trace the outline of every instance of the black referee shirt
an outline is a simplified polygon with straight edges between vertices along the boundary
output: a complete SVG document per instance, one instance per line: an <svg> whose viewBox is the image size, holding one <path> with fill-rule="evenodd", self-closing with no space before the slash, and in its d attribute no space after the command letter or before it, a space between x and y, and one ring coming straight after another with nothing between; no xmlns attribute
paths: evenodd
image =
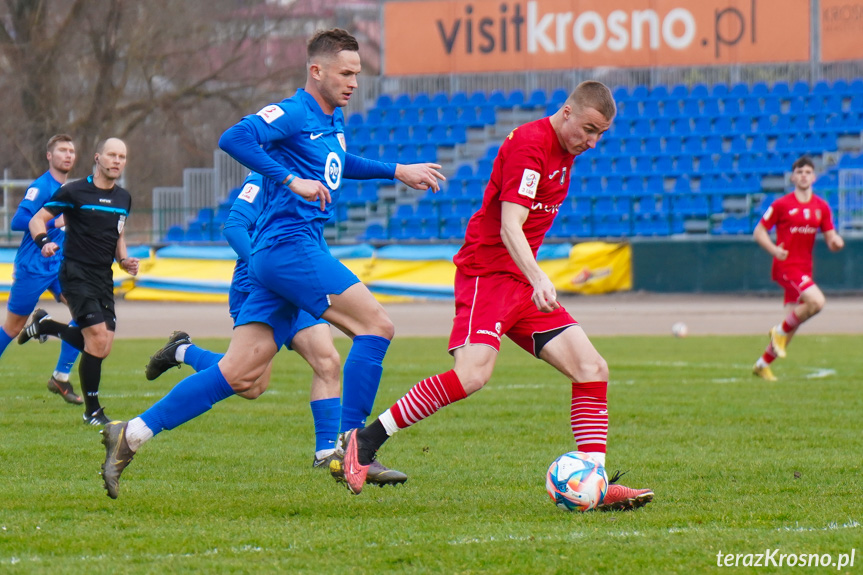
<svg viewBox="0 0 863 575"><path fill-rule="evenodd" d="M64 214L66 233L64 252L65 259L88 265L112 266L114 260L117 243L131 209L131 196L128 191L116 185L110 190L101 189L94 185L92 175L87 178L68 183L59 188L49 201L44 204L45 209L55 215Z"/></svg>

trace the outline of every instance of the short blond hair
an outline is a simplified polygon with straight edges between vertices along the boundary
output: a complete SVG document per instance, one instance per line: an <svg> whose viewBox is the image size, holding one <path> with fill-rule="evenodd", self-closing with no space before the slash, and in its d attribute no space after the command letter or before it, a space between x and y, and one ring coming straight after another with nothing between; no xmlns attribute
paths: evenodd
<svg viewBox="0 0 863 575"><path fill-rule="evenodd" d="M578 85L568 97L567 102L574 108L580 110L591 108L595 109L609 121L613 120L616 115L617 109L611 92L607 86L600 82L596 81L584 81Z"/></svg>

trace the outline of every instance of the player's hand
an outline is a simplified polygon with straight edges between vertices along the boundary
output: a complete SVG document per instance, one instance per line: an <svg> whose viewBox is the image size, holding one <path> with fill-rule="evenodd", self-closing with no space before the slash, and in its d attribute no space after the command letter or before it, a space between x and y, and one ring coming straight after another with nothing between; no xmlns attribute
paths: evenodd
<svg viewBox="0 0 863 575"><path fill-rule="evenodd" d="M319 181L299 178L295 178L288 187L294 193L308 201L319 201L321 211L325 210L327 204L332 202L330 191L324 184Z"/></svg>
<svg viewBox="0 0 863 575"><path fill-rule="evenodd" d="M52 242L48 242L48 243L44 245L41 249L41 255L44 257L51 257L56 254L59 247L56 243Z"/></svg>
<svg viewBox="0 0 863 575"><path fill-rule="evenodd" d="M430 163L418 163L416 164L397 164L395 173L395 177L413 189L423 190L432 189L435 193L441 189L438 181L445 181L446 179L440 171L441 165Z"/></svg>
<svg viewBox="0 0 863 575"><path fill-rule="evenodd" d="M784 248L784 244L780 244L775 247L773 255L776 259L780 261L784 261L788 257L789 251Z"/></svg>
<svg viewBox="0 0 863 575"><path fill-rule="evenodd" d="M545 275L534 287L534 291L532 299L538 310L545 313L549 313L561 307L557 299L556 289L550 279Z"/></svg>
<svg viewBox="0 0 863 575"><path fill-rule="evenodd" d="M132 276L136 276L139 270L139 258L131 257L126 257L119 266Z"/></svg>
<svg viewBox="0 0 863 575"><path fill-rule="evenodd" d="M828 243L828 247L831 251L836 252L841 250L844 246L844 240L840 235L835 235L832 241Z"/></svg>

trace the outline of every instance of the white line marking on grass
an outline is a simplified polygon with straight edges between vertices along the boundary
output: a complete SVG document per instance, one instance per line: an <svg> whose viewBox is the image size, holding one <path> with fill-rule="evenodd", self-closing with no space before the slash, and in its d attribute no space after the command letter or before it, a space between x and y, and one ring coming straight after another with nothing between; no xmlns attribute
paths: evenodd
<svg viewBox="0 0 863 575"><path fill-rule="evenodd" d="M836 522L831 522L823 527L809 527L801 526L797 522L795 527L786 526L775 529L778 531L803 532L818 531L828 531L842 529L852 529L860 527L862 525L855 520L850 520L849 522L841 524L841 525Z"/></svg>
<svg viewBox="0 0 863 575"><path fill-rule="evenodd" d="M806 377L808 379L820 379L830 377L836 374L836 370L827 368L804 368L813 370L813 373L808 374Z"/></svg>

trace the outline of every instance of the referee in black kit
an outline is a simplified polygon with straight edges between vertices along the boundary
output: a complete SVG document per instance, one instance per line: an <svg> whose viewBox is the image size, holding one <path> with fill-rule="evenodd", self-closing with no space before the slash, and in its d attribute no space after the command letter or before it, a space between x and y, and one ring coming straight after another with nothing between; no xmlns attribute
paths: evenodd
<svg viewBox="0 0 863 575"><path fill-rule="evenodd" d="M58 247L47 236L46 222L63 213L66 229L65 257L60 270L59 278L73 318L78 325L67 325L52 320L45 310L37 309L19 337L19 344L34 338L44 341L48 335L58 337L80 350L79 376L85 399L84 424L103 425L110 422L99 402L98 394L102 361L110 354L116 323L114 304L112 264L115 259L123 270L134 276L138 273L138 258L129 257L124 237L124 227L131 208L131 195L117 184L126 164L126 145L121 139L109 138L99 143L95 155L94 170L92 176L63 185L30 221L29 230L44 257L53 257Z"/></svg>

